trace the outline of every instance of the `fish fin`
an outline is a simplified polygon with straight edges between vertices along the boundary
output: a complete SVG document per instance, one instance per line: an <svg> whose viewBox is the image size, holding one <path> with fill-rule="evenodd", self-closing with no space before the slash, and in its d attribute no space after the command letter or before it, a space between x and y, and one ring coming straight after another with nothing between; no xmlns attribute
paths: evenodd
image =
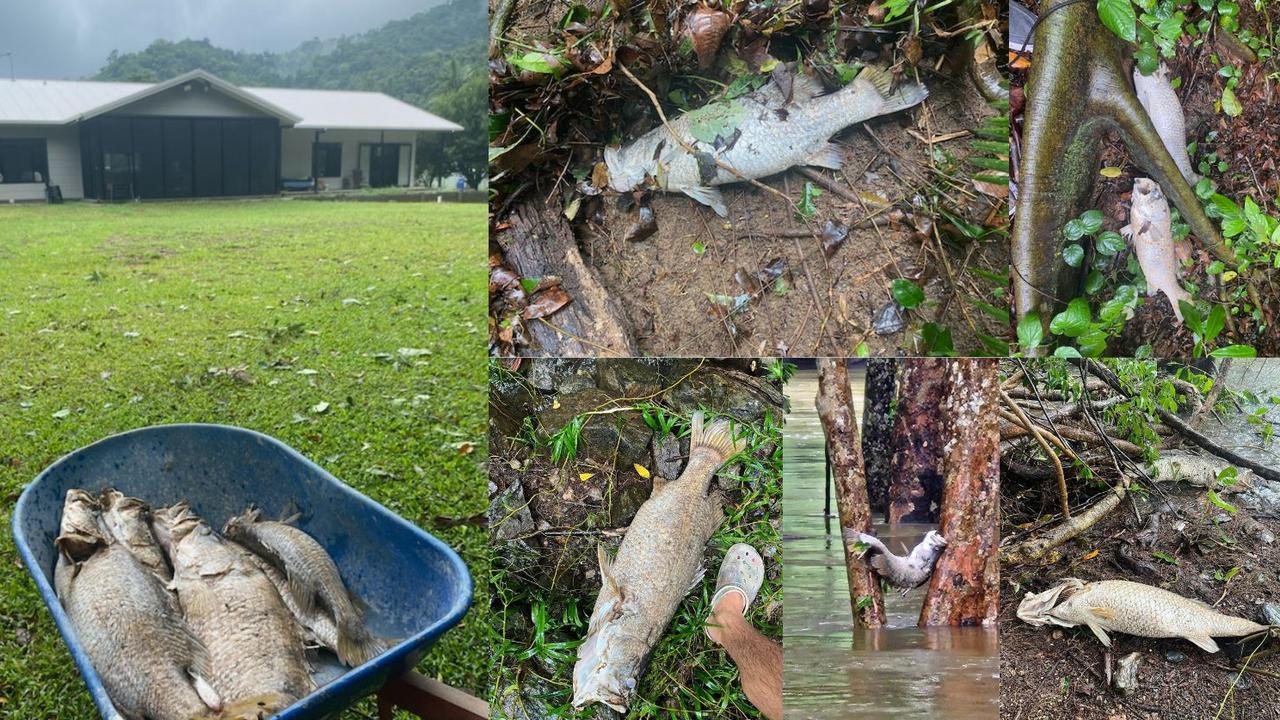
<svg viewBox="0 0 1280 720"><path fill-rule="evenodd" d="M1207 652L1211 653L1215 653L1219 651L1219 647L1215 640L1207 634L1188 634L1183 636L1187 641L1191 642Z"/></svg>
<svg viewBox="0 0 1280 720"><path fill-rule="evenodd" d="M1111 641L1105 630L1099 625L1099 624L1090 622L1086 624L1104 646L1110 648L1111 646Z"/></svg>
<svg viewBox="0 0 1280 720"><path fill-rule="evenodd" d="M706 571L705 565L699 565L699 566L686 592L688 594L701 585L705 577Z"/></svg>
<svg viewBox="0 0 1280 720"><path fill-rule="evenodd" d="M840 170L843 166L843 153L841 148L833 143L826 143L805 159L804 164L806 165L826 168L834 170Z"/></svg>
<svg viewBox="0 0 1280 720"><path fill-rule="evenodd" d="M1118 229L1119 234L1127 240L1132 241L1134 232L1132 224L1130 223Z"/></svg>
<svg viewBox="0 0 1280 720"><path fill-rule="evenodd" d="M793 103L808 100L814 97L824 94L825 89L819 80L808 75L803 72L796 72L793 76L792 80L791 97Z"/></svg>
<svg viewBox="0 0 1280 720"><path fill-rule="evenodd" d="M858 76L856 81L863 84L870 84L880 96L887 97L892 92L894 77L892 73L885 69L874 66L868 65L863 70Z"/></svg>
<svg viewBox="0 0 1280 720"><path fill-rule="evenodd" d="M718 454L721 463L740 452L745 446L745 442L734 439L732 428L727 418L721 418L717 419L708 424L704 424L704 417L702 412L698 411L691 416L690 455L698 448L707 448Z"/></svg>
<svg viewBox="0 0 1280 720"><path fill-rule="evenodd" d="M314 611L318 592L318 588L315 582L298 573L287 572L287 583L290 593L299 606L303 615L309 615Z"/></svg>
<svg viewBox="0 0 1280 720"><path fill-rule="evenodd" d="M187 671L196 692L207 707L215 712L222 709L222 700L217 692L213 687L209 679L214 677L212 661L204 644L189 630L184 627L182 632L186 636L189 654L191 659Z"/></svg>
<svg viewBox="0 0 1280 720"><path fill-rule="evenodd" d="M679 190L696 201L710 207L721 217L727 217L728 214L727 209L723 196L719 190L715 188L707 186L687 186L678 188Z"/></svg>
<svg viewBox="0 0 1280 720"><path fill-rule="evenodd" d="M881 99L881 106L876 115L888 114L915 106L928 97L928 90L924 85L910 82L901 84L897 89L893 89L894 77L888 70L868 65L854 81L855 88L859 91L869 88Z"/></svg>
<svg viewBox="0 0 1280 720"><path fill-rule="evenodd" d="M1112 609L1104 607L1090 607L1089 610L1093 615L1105 620L1111 620L1115 618L1115 613Z"/></svg>
<svg viewBox="0 0 1280 720"><path fill-rule="evenodd" d="M187 671L194 689L201 700L210 710L217 712L222 710L222 700L217 692L205 678L190 671Z"/></svg>
<svg viewBox="0 0 1280 720"><path fill-rule="evenodd" d="M613 563L608 557L607 553L603 544L597 544L597 557L601 575L602 583L602 591L610 592L615 595L621 600L622 596L622 592L620 587L617 582L613 572Z"/></svg>
<svg viewBox="0 0 1280 720"><path fill-rule="evenodd" d="M339 624L339 633L336 652L340 660L349 667L356 667L370 661L381 652L380 643L373 637L360 619L345 616Z"/></svg>

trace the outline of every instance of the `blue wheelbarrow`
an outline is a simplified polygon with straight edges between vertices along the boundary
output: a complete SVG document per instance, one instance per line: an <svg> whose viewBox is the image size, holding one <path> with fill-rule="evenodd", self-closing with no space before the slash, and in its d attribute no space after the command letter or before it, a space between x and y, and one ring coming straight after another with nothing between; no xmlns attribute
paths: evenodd
<svg viewBox="0 0 1280 720"><path fill-rule="evenodd" d="M331 716L384 686L391 679L411 671L435 641L462 618L470 604L473 587L470 575L460 557L444 543L344 484L285 444L257 432L228 426L191 424L149 427L113 436L71 453L49 466L21 493L13 517L13 530L20 555L39 588L104 720L121 720L53 590L56 537L66 490L78 487L95 492L108 485L157 507L184 500L215 529L253 503L269 518L298 513L297 526L318 540L335 561L348 588L368 605L367 620L372 631L382 637L403 639L388 652L357 668L347 669L326 653L315 669L318 690L274 716L280 720L311 720Z"/></svg>

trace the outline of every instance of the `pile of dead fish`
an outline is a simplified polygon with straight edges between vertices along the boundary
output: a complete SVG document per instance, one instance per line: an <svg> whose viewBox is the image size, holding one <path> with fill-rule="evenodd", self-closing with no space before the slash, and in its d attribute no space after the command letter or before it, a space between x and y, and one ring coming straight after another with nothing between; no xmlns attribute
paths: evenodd
<svg viewBox="0 0 1280 720"><path fill-rule="evenodd" d="M99 497L75 488L66 494L57 545L56 591L78 637L114 704L124 717L151 720L262 719L284 709L315 689L308 652L317 648L329 649L347 666L361 665L384 650L384 642L370 635L358 606L345 588L333 561L314 539L285 522L266 521L252 508L229 521L220 535L183 502L153 512L145 502L108 488Z"/></svg>

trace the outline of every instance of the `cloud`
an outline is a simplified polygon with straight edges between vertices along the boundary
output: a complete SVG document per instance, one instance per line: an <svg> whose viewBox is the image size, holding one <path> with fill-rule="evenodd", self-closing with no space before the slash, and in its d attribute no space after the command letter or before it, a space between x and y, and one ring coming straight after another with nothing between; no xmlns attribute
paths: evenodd
<svg viewBox="0 0 1280 720"><path fill-rule="evenodd" d="M430 0L362 0L352 3L317 0L135 0L62 0L58 2L6 2L4 22L0 24L0 53L13 52L17 76L33 78L73 78L96 74L113 48L123 53L141 50L156 40L208 39L216 45L243 51L284 51L314 37L327 38L364 32L392 20L405 18L436 3ZM0 59L0 75L8 71L7 63Z"/></svg>

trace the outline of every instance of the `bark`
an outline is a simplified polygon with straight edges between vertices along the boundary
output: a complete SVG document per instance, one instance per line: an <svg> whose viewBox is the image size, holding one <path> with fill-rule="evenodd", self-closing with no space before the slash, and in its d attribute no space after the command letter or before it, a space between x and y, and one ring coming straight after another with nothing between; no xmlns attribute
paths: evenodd
<svg viewBox="0 0 1280 720"><path fill-rule="evenodd" d="M999 402L999 384L996 359L948 360L946 367L949 387L941 405L940 424L949 429L942 469L945 487L939 532L948 540L947 549L939 559L931 577L919 621L920 626L994 624L998 613L999 585L998 531L999 519L999 435L997 409Z"/></svg>
<svg viewBox="0 0 1280 720"><path fill-rule="evenodd" d="M887 515L891 460L893 453L892 437L893 423L892 407L896 391L897 360L893 358L869 359L866 371L862 432L862 449L865 466L870 507L873 513Z"/></svg>
<svg viewBox="0 0 1280 720"><path fill-rule="evenodd" d="M942 492L942 468L950 430L941 411L949 384L948 369L953 361L945 359L904 359L897 389L897 411L892 434L893 452L890 467L888 522L893 524L908 522L933 524L938 522Z"/></svg>
<svg viewBox="0 0 1280 720"><path fill-rule="evenodd" d="M840 525L856 532L870 532L871 522L861 448L845 359L818 359L819 385L816 405L823 428L833 473ZM864 627L879 627L885 620L883 600L877 578L859 555L851 551L850 543L843 541L851 605L855 620Z"/></svg>
<svg viewBox="0 0 1280 720"><path fill-rule="evenodd" d="M553 357L595 357L604 356L633 357L639 354L622 311L580 255L572 230L561 213L534 202L517 206L509 216L510 228L497 233L494 238L503 251L507 265L524 278L561 277L562 286L572 299L570 303L548 318L529 320L527 326L534 346L523 349L522 355Z"/></svg>

